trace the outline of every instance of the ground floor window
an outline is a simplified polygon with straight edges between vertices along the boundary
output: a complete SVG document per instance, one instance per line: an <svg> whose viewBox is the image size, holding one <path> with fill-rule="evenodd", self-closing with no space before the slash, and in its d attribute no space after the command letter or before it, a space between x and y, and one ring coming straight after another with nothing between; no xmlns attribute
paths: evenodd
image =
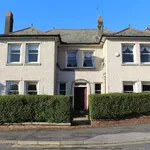
<svg viewBox="0 0 150 150"><path fill-rule="evenodd" d="M30 82L26 82L26 93L30 95L37 95L38 91L37 93L37 87L38 83L37 82L33 82L29 81Z"/></svg>
<svg viewBox="0 0 150 150"><path fill-rule="evenodd" d="M123 85L123 92L126 93L131 93L135 92L135 83L129 82L124 82Z"/></svg>
<svg viewBox="0 0 150 150"><path fill-rule="evenodd" d="M150 92L150 82L143 82L142 85L142 91L145 92Z"/></svg>
<svg viewBox="0 0 150 150"><path fill-rule="evenodd" d="M66 83L58 83L58 94L61 95L66 95Z"/></svg>
<svg viewBox="0 0 150 150"><path fill-rule="evenodd" d="M6 84L6 93L10 95L11 94L13 94L18 95L19 93L19 81L7 81Z"/></svg>
<svg viewBox="0 0 150 150"><path fill-rule="evenodd" d="M100 94L101 92L101 84L99 83L95 83L95 94Z"/></svg>

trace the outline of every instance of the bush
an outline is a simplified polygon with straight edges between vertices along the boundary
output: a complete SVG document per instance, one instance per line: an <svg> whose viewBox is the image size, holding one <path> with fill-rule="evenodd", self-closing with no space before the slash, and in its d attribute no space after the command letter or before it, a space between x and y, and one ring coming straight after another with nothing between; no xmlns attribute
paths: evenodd
<svg viewBox="0 0 150 150"><path fill-rule="evenodd" d="M91 120L106 119L121 119L145 115L150 115L150 93L126 93L128 94L122 93L112 93L110 94L97 94L89 95L89 111Z"/></svg>
<svg viewBox="0 0 150 150"><path fill-rule="evenodd" d="M26 95L7 95L5 96L0 96L0 123L12 123L31 122L42 122L61 123L67 123L71 121L72 117L72 100L70 96L57 96L37 95L32 95L34 96Z"/></svg>

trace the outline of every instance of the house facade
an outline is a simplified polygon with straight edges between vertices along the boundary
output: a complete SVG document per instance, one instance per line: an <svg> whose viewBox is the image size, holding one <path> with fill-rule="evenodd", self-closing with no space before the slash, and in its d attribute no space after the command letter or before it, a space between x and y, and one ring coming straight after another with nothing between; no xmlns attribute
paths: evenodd
<svg viewBox="0 0 150 150"><path fill-rule="evenodd" d="M1 52L0 59L0 95L9 94L42 94L55 95L59 94L64 95L73 95L73 108L76 110L84 110L88 108L88 95L96 93L125 92L135 92L150 91L150 78L149 74L150 60L150 32L148 28L144 31L140 31L129 27L129 28L118 32L114 32L104 29L103 28L103 22L101 17L98 18L98 29L55 29L44 32L37 29L32 26L18 31L13 31L13 14L10 12L6 12L5 33L0 35L0 48Z"/></svg>

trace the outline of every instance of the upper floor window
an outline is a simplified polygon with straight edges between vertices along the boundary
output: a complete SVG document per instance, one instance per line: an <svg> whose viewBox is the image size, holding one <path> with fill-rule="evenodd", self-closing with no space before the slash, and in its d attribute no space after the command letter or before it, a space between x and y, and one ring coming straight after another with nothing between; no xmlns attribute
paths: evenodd
<svg viewBox="0 0 150 150"><path fill-rule="evenodd" d="M39 44L27 44L27 62L32 63L40 62L39 61Z"/></svg>
<svg viewBox="0 0 150 150"><path fill-rule="evenodd" d="M67 67L77 67L77 51L67 51Z"/></svg>
<svg viewBox="0 0 150 150"><path fill-rule="evenodd" d="M94 67L94 52L83 52L83 67Z"/></svg>
<svg viewBox="0 0 150 150"><path fill-rule="evenodd" d="M10 95L11 94L13 94L18 95L19 93L19 82L15 81L8 81L6 82L6 86L7 92L6 93Z"/></svg>
<svg viewBox="0 0 150 150"><path fill-rule="evenodd" d="M30 95L37 95L38 91L37 93L37 82L28 81L30 82L26 82L26 93Z"/></svg>
<svg viewBox="0 0 150 150"><path fill-rule="evenodd" d="M20 51L21 45L17 44L9 44L8 47L8 63L16 63L20 62Z"/></svg>
<svg viewBox="0 0 150 150"><path fill-rule="evenodd" d="M123 63L133 63L134 61L134 55L133 48L134 50L134 45L122 45L122 51Z"/></svg>
<svg viewBox="0 0 150 150"><path fill-rule="evenodd" d="M150 46L146 46L142 45L140 46L141 58L141 62L144 63L149 63L150 61Z"/></svg>
<svg viewBox="0 0 150 150"><path fill-rule="evenodd" d="M100 94L101 92L101 84L96 83L95 86L95 94Z"/></svg>

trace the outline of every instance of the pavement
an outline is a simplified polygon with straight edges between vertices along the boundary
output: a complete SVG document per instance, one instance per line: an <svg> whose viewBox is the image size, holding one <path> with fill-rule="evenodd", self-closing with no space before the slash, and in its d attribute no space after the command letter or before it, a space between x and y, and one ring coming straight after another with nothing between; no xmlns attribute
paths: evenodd
<svg viewBox="0 0 150 150"><path fill-rule="evenodd" d="M137 142L150 142L150 124L141 124L139 125L134 125L124 126L114 127L100 128L70 129L40 129L19 131L0 131L0 144L7 144L26 145L50 145L54 147L61 146L79 146L96 145L107 146L113 144L119 144Z"/></svg>

